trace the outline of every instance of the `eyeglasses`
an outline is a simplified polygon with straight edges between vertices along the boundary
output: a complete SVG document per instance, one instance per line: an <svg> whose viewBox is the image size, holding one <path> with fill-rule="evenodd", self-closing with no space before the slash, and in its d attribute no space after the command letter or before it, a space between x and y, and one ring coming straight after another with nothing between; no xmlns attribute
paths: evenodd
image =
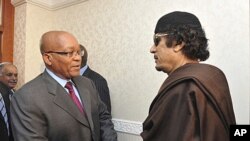
<svg viewBox="0 0 250 141"><path fill-rule="evenodd" d="M158 33L154 34L153 38L155 46L159 46L158 45L161 40L161 36L162 37L169 35L170 34L164 33Z"/></svg>
<svg viewBox="0 0 250 141"><path fill-rule="evenodd" d="M65 52L49 51L44 53L55 53L60 55L69 57L70 58L74 56L80 55L78 56L83 56L83 55L81 51L77 51Z"/></svg>

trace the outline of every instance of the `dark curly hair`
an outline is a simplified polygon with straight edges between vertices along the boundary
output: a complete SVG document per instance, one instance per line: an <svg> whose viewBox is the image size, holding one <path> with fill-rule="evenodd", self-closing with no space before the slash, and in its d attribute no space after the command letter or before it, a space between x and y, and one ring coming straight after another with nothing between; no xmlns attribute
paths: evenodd
<svg viewBox="0 0 250 141"><path fill-rule="evenodd" d="M166 42L167 47L171 47L173 44L175 40L177 46L183 42L185 43L183 48L182 51L188 58L193 59L199 59L199 61L204 61L209 58L208 44L208 40L206 37L204 30L200 28L195 28L188 25L171 25L167 27L165 27L165 29L169 35L166 37L168 37L167 44Z"/></svg>

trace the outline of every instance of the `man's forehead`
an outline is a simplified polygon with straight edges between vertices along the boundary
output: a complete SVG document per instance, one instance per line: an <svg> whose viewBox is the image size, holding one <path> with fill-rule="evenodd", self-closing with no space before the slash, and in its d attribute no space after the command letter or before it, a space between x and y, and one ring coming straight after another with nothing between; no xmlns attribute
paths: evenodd
<svg viewBox="0 0 250 141"><path fill-rule="evenodd" d="M5 64L2 70L5 71L14 71L12 70L17 71L17 69L14 65L10 64L6 64L6 66Z"/></svg>

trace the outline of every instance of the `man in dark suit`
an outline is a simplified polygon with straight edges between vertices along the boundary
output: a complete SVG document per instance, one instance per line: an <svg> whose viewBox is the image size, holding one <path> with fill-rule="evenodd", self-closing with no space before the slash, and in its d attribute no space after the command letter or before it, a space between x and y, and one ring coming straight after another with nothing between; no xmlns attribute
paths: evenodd
<svg viewBox="0 0 250 141"><path fill-rule="evenodd" d="M79 44L73 35L64 31L49 31L42 35L40 43L40 49L46 68L44 72L26 84L16 92L11 101L11 116L13 133L15 141L117 141L117 134L114 129L114 126L111 120L111 116L103 102L102 103L93 82L84 77L80 76L81 53Z"/></svg>
<svg viewBox="0 0 250 141"><path fill-rule="evenodd" d="M18 74L16 66L11 63L7 62L4 62L0 64L0 140L3 141L13 141L12 130L11 132L10 121L10 100L13 93L18 80L17 76Z"/></svg>
<svg viewBox="0 0 250 141"><path fill-rule="evenodd" d="M82 52L82 59L80 73L81 75L86 77L92 80L94 83L99 93L99 95L101 99L106 105L109 112L111 113L111 106L109 90L108 85L106 80L103 76L98 73L94 71L87 65L88 53L86 49L83 45L80 44L80 48Z"/></svg>

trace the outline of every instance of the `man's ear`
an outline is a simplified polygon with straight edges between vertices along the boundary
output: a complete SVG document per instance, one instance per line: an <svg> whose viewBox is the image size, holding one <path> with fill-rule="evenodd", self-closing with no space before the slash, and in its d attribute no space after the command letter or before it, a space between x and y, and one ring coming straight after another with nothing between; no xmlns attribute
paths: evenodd
<svg viewBox="0 0 250 141"><path fill-rule="evenodd" d="M43 54L42 56L45 63L45 64L51 66L49 65L53 65L52 64L51 60L53 59L51 55L49 54Z"/></svg>
<svg viewBox="0 0 250 141"><path fill-rule="evenodd" d="M183 41L182 43L174 46L174 51L177 52L181 51L182 47L183 48L185 44Z"/></svg>

